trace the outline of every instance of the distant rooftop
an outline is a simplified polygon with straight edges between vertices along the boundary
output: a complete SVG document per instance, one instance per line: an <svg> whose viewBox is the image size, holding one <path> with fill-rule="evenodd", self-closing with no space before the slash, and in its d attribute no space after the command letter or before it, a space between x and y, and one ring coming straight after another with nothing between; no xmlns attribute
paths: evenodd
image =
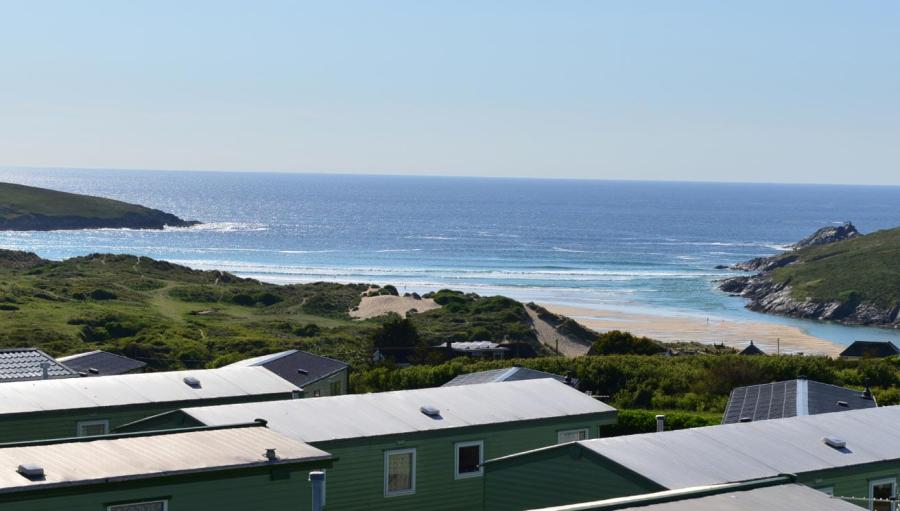
<svg viewBox="0 0 900 511"><path fill-rule="evenodd" d="M873 357L878 358L887 357L900 354L900 350L891 341L855 341L839 354L840 357Z"/></svg>
<svg viewBox="0 0 900 511"><path fill-rule="evenodd" d="M865 396L865 392L809 380L798 379L794 380L736 388L732 390L723 419L723 423L748 422L762 420L845 411L849 410L876 407L876 401L871 395Z"/></svg>
<svg viewBox="0 0 900 511"><path fill-rule="evenodd" d="M107 483L196 472L206 472L234 468L324 460L332 458L328 453L273 432L263 427L242 427L236 428L117 438L98 437L97 440L8 447L0 447L0 493L102 482ZM44 477L40 479L29 479L16 471L21 464L35 465L43 469ZM279 460L270 462L265 455L267 449L274 449Z"/></svg>
<svg viewBox="0 0 900 511"><path fill-rule="evenodd" d="M260 418L267 420L269 428L304 442L315 442L485 425L519 421L600 413L615 414L614 408L552 379L539 379L523 381L421 389L365 394L356 394L307 399L186 408L181 411L203 424L211 426L245 423ZM428 415L422 411L423 407L431 407L437 410L437 415Z"/></svg>
<svg viewBox="0 0 900 511"><path fill-rule="evenodd" d="M449 345L452 350L464 352L479 351L508 351L508 348L504 347L497 343L488 341L467 341L465 342L450 342ZM438 345L439 346L446 346L446 344Z"/></svg>
<svg viewBox="0 0 900 511"><path fill-rule="evenodd" d="M43 379L43 372L42 363L48 364L47 371L49 379L78 377L78 373L59 363L46 353L39 349L33 348L18 348L16 349L0 349L0 382L11 382Z"/></svg>
<svg viewBox="0 0 900 511"><path fill-rule="evenodd" d="M57 358L56 361L61 363L83 376L101 376L125 374L137 371L145 367L146 363L120 355L100 350L93 351Z"/></svg>
<svg viewBox="0 0 900 511"><path fill-rule="evenodd" d="M296 385L302 387L332 375L349 367L345 362L299 350L289 350L239 361L224 367L230 368L239 367L254 367L259 366L263 367Z"/></svg>
<svg viewBox="0 0 900 511"><path fill-rule="evenodd" d="M459 375L442 386L452 386L478 384L483 383L517 381L547 378L551 378L564 383L568 384L566 377L559 375L519 366L514 367L483 371L464 374ZM572 380L572 383L577 383L577 381Z"/></svg>
<svg viewBox="0 0 900 511"><path fill-rule="evenodd" d="M756 346L752 340L751 340L749 345L739 352L740 355L766 355L760 348Z"/></svg>
<svg viewBox="0 0 900 511"><path fill-rule="evenodd" d="M265 369L258 367L179 371L118 375L99 378L65 378L48 380L23 381L0 384L0 416L7 414L142 404L147 403L172 402L259 395L290 394L299 388ZM195 385L187 383L196 381Z"/></svg>

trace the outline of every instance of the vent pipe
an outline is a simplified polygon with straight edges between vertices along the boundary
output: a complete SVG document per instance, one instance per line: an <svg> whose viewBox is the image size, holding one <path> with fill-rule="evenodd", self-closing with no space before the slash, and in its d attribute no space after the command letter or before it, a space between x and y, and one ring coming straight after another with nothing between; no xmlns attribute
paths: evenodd
<svg viewBox="0 0 900 511"><path fill-rule="evenodd" d="M865 389L861 397L864 399L871 400L873 399L872 393L870 387L870 382L869 378L866 378L864 382L865 384Z"/></svg>
<svg viewBox="0 0 900 511"><path fill-rule="evenodd" d="M324 509L326 496L325 495L325 481L326 477L324 471L314 471L309 473L309 482L311 482L312 490L312 511L323 511Z"/></svg>
<svg viewBox="0 0 900 511"><path fill-rule="evenodd" d="M46 361L40 362L40 364L42 372L42 379L49 379L49 369L50 363Z"/></svg>
<svg viewBox="0 0 900 511"><path fill-rule="evenodd" d="M665 415L656 415L656 431L658 432L662 432L664 431L665 423Z"/></svg>

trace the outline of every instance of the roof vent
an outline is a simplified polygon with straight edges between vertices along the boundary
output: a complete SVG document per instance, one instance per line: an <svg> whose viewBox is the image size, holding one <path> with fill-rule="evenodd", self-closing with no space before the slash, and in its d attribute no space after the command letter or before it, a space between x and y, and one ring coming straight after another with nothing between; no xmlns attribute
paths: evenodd
<svg viewBox="0 0 900 511"><path fill-rule="evenodd" d="M96 368L90 367L92 368L88 368L88 372L91 374L100 374L100 371Z"/></svg>
<svg viewBox="0 0 900 511"><path fill-rule="evenodd" d="M430 417L440 417L440 411L438 408L428 405L420 407L420 411L424 414Z"/></svg>
<svg viewBox="0 0 900 511"><path fill-rule="evenodd" d="M309 374L308 370L302 369L303 368L298 368L297 370L298 374L304 375L308 375Z"/></svg>
<svg viewBox="0 0 900 511"><path fill-rule="evenodd" d="M752 418L750 417L746 417L746 416L744 417L740 417L739 420L740 423L747 423L752 422Z"/></svg>
<svg viewBox="0 0 900 511"><path fill-rule="evenodd" d="M44 468L35 464L20 464L17 469L17 472L26 478L33 481L42 480L45 478Z"/></svg>
<svg viewBox="0 0 900 511"><path fill-rule="evenodd" d="M183 382L189 386L193 388L200 388L201 384L199 380L195 377L191 376L187 376L183 378Z"/></svg>
<svg viewBox="0 0 900 511"><path fill-rule="evenodd" d="M845 401L838 400L836 404L841 407L848 407L848 403Z"/></svg>
<svg viewBox="0 0 900 511"><path fill-rule="evenodd" d="M272 461L276 461L279 459L275 448L268 448L265 452L265 456L267 460Z"/></svg>
<svg viewBox="0 0 900 511"><path fill-rule="evenodd" d="M825 444L833 448L838 449L843 449L846 447L846 443L843 439L833 436L829 436L822 439Z"/></svg>

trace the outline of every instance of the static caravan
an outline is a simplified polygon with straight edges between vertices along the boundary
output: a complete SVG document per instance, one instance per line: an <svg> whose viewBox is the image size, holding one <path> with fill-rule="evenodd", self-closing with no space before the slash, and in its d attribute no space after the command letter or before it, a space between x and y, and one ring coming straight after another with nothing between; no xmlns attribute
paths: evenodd
<svg viewBox="0 0 900 511"><path fill-rule="evenodd" d="M326 469L332 464L328 453L258 426L123 437L95 437L62 442L36 442L29 445L0 447L0 509L7 511L248 511L312 510L310 472Z"/></svg>
<svg viewBox="0 0 900 511"><path fill-rule="evenodd" d="M529 509L624 497L663 491L739 482L795 473L797 482L835 496L859 499L852 501L864 507L895 496L900 468L900 407L882 407L834 413L713 426L682 430L579 441L485 461L485 500L487 509L503 511Z"/></svg>
<svg viewBox="0 0 900 511"><path fill-rule="evenodd" d="M70 378L13 382L0 384L0 443L106 434L118 426L146 417L187 406L205 405L288 399L302 396L302 389L261 367L166 372L109 376L94 378Z"/></svg>
<svg viewBox="0 0 900 511"><path fill-rule="evenodd" d="M470 385L287 401L183 409L126 426L123 431L226 425L264 419L272 430L332 453L338 460L328 474L327 500L329 509L442 510L483 509L482 460L562 442L598 437L600 425L615 423L616 410L552 378L524 381Z"/></svg>

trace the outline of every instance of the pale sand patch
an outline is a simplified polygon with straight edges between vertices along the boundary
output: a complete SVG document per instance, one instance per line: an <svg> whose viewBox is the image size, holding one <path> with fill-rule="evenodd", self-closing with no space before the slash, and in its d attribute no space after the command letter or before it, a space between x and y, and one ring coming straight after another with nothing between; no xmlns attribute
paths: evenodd
<svg viewBox="0 0 900 511"><path fill-rule="evenodd" d="M435 309L441 307L433 299L427 298L417 299L413 297L399 296L384 295L380 296L375 296L363 297L358 309L349 311L349 315L354 318L361 319L366 319L386 314L390 312L396 313L402 316L406 316L407 312L413 309L419 312Z"/></svg>
<svg viewBox="0 0 900 511"><path fill-rule="evenodd" d="M546 304L540 304L553 313L567 316L596 331L621 330L667 342L684 341L695 341L709 344L720 343L740 349L746 347L751 340L767 354L776 354L778 338L782 354L802 353L813 355L836 356L845 347L830 341L812 336L793 326L761 322L732 320L710 319L686 316L667 316Z"/></svg>
<svg viewBox="0 0 900 511"><path fill-rule="evenodd" d="M589 344L579 342L561 334L551 325L545 321L539 318L536 312L527 307L524 307L531 320L538 341L544 344L554 350L558 349L560 354L570 357L585 355L590 348Z"/></svg>

